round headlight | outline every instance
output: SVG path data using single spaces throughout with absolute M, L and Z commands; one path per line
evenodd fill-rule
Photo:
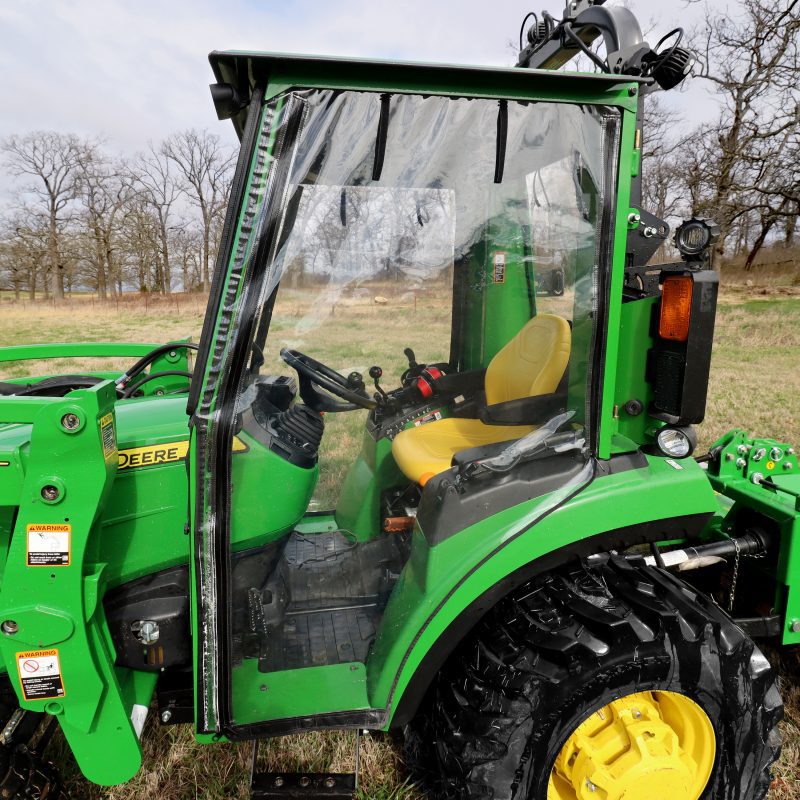
M 674 458 L 685 458 L 692 454 L 696 445 L 696 439 L 693 429 L 689 428 L 679 428 L 665 427 L 660 430 L 657 436 L 657 444 L 659 448 L 664 454 Z
M 702 256 L 712 244 L 719 240 L 719 226 L 711 220 L 693 218 L 684 223 L 676 230 L 675 243 L 684 260 L 692 260 Z

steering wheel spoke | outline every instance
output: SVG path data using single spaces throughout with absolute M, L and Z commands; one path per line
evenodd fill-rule
M 318 412 L 341 412 L 361 409 L 374 409 L 377 404 L 367 393 L 362 376 L 358 373 L 352 373 L 347 377 L 307 355 L 295 350 L 284 348 L 279 353 L 285 363 L 297 371 L 299 378 L 299 392 L 306 405 Z

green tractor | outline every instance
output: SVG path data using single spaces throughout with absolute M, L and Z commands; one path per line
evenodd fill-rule
M 575 0 L 560 19 L 535 20 L 514 70 L 228 52 L 212 53 L 216 113 L 234 123 L 241 147 L 202 337 L 159 346 L 85 343 L 5 348 L 0 360 L 129 356 L 127 371 L 33 377 L 2 383 L 0 403 L 0 648 L 5 676 L 0 711 L 0 797 L 53 798 L 63 790 L 43 751 L 56 720 L 85 778 L 107 786 L 128 781 L 142 765 L 140 737 L 149 709 L 166 725 L 190 723 L 203 744 L 323 730 L 395 731 L 403 735 L 409 771 L 431 797 L 554 800 L 748 799 L 765 797 L 780 744 L 777 727 L 783 713 L 775 675 L 753 638 L 800 644 L 800 477 L 793 447 L 733 431 L 699 455 L 693 426 L 704 418 L 718 284 L 709 256 L 718 231 L 710 221 L 690 219 L 675 233 L 680 262 L 649 265 L 670 229 L 641 205 L 642 103 L 653 88 L 672 89 L 688 74 L 693 59 L 676 37 L 650 49 L 629 10 Z M 281 774 L 253 771 L 253 798 L 352 797 L 356 775 Z M 558 72 L 561 67 L 603 36 L 608 54 L 597 73 Z

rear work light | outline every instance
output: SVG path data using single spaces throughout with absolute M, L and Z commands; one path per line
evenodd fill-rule
M 678 342 L 686 342 L 689 336 L 691 317 L 694 281 L 692 275 L 674 275 L 666 278 L 663 283 L 659 324 L 659 335 L 661 339 Z

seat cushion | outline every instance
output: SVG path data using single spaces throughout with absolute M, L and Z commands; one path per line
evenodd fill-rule
M 485 381 L 486 404 L 492 405 L 527 397 L 551 394 L 556 391 L 569 363 L 571 348 L 571 331 L 568 321 L 556 315 L 542 314 L 530 320 L 493 358 L 487 369 Z
M 532 318 L 492 360 L 486 372 L 485 389 L 487 404 L 492 405 L 528 397 L 555 393 L 567 369 L 571 350 L 571 329 L 567 320 L 555 315 L 543 314 Z M 411 480 L 424 485 L 428 478 L 450 468 L 453 457 L 456 453 L 479 446 L 517 439 L 532 431 L 535 426 L 505 426 L 487 425 L 476 419 L 448 418 L 401 432 L 393 441 L 392 453 L 401 471 Z
M 411 480 L 424 485 L 427 479 L 450 468 L 453 457 L 458 452 L 480 446 L 520 438 L 531 432 L 534 426 L 501 426 L 487 425 L 476 419 L 456 418 L 447 418 L 403 431 L 393 440 L 392 453 L 401 471 Z

